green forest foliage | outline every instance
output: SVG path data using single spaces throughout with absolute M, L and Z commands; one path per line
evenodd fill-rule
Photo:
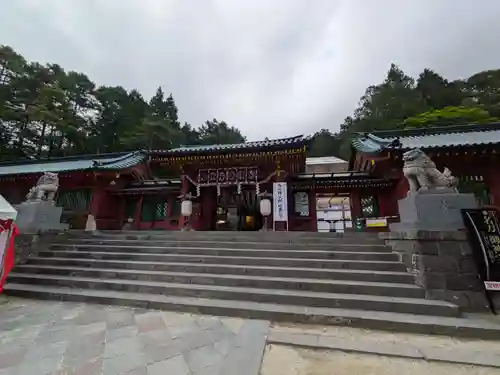
M 47 157 L 114 152 L 140 149 L 163 149 L 185 145 L 203 145 L 217 143 L 238 143 L 246 140 L 239 130 L 215 119 L 208 121 L 196 128 L 187 123 L 181 124 L 178 115 L 178 110 L 172 95 L 165 95 L 161 88 L 157 89 L 156 94 L 147 102 L 137 90 L 128 91 L 122 87 L 97 86 L 85 74 L 65 70 L 60 66 L 53 64 L 42 65 L 35 62 L 29 62 L 8 46 L 0 46 L 0 160 L 14 160 L 22 158 Z
M 312 144 L 311 151 L 311 156 L 321 156 L 325 155 L 337 156 L 348 159 L 350 151 L 350 141 L 355 133 L 382 130 L 417 128 L 436 126 L 444 126 L 468 123 L 487 123 L 500 121 L 500 70 L 484 71 L 476 74 L 464 80 L 449 81 L 429 69 L 425 69 L 416 80 L 408 76 L 396 65 L 392 64 L 384 81 L 380 85 L 371 86 L 367 88 L 352 116 L 347 117 L 340 126 L 340 132 L 334 133 L 324 129 L 316 133 Z
M 0 46 L 0 160 L 102 153 L 142 149 L 165 149 L 182 145 L 200 145 L 243 142 L 245 138 L 238 129 L 215 119 L 195 127 L 187 123 L 181 124 L 176 104 L 172 95 L 166 95 L 160 87 L 148 102 L 136 89 L 128 91 L 122 87 L 97 86 L 85 74 L 65 70 L 57 64 L 42 65 L 36 62 L 29 62 L 8 46 Z M 382 83 L 367 88 L 352 116 L 347 117 L 340 126 L 340 131 L 336 133 L 324 128 L 314 134 L 309 156 L 336 156 L 347 159 L 350 151 L 350 140 L 355 133 L 380 130 L 417 128 L 441 125 L 445 126 L 463 123 L 486 123 L 496 121 L 500 118 L 500 70 L 480 72 L 464 80 L 449 81 L 427 68 L 415 79 L 406 75 L 400 68 L 393 64 Z M 333 128 L 337 128 L 337 124 L 328 124 Z

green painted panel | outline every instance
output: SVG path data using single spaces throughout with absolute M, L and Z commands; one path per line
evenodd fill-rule
M 487 205 L 491 204 L 490 192 L 482 176 L 463 176 L 459 178 L 459 183 L 457 189 L 462 193 L 473 193 L 480 205 Z
M 57 203 L 58 206 L 62 206 L 65 210 L 69 211 L 84 212 L 89 209 L 91 197 L 92 193 L 90 189 L 83 189 L 79 190 L 74 190 L 62 191 L 58 192 Z
M 177 217 L 181 216 L 181 204 L 178 200 L 174 199 L 173 200 L 171 204 L 171 217 L 177 218 Z
M 167 217 L 168 213 L 168 203 L 166 200 L 148 199 L 144 199 L 142 206 L 141 213 L 141 221 L 154 221 L 161 220 Z

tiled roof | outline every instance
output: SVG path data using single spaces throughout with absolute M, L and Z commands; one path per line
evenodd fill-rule
M 500 144 L 500 123 L 492 123 L 490 124 L 475 124 L 415 129 L 387 131 L 379 131 L 365 134 L 359 133 L 357 137 L 352 141 L 352 145 L 359 151 L 366 153 L 375 153 L 385 149 L 399 149 L 403 150 L 415 148 L 429 149 L 436 148 L 467 147 L 485 145 Z
M 49 172 L 59 172 L 89 170 L 120 170 L 128 168 L 138 164 L 144 161 L 147 156 L 142 152 L 138 151 L 130 153 L 120 153 L 97 155 L 89 155 L 47 159 L 33 160 L 3 163 L 0 163 L 0 175 L 27 174 Z
M 223 144 L 205 145 L 183 146 L 167 150 L 154 150 L 150 152 L 151 154 L 162 155 L 172 154 L 193 153 L 213 152 L 224 151 L 246 150 L 260 148 L 290 146 L 298 144 L 302 144 L 308 140 L 302 135 L 292 137 L 269 140 L 247 142 L 234 144 Z

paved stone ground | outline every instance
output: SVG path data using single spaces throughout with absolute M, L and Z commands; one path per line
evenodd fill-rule
M 277 335 L 302 337 L 310 342 L 311 346 L 315 346 L 314 339 L 318 346 L 334 347 L 338 344 L 339 349 L 344 348 L 356 351 L 375 353 L 381 353 L 385 352 L 389 355 L 399 356 L 414 357 L 414 351 L 421 358 L 425 358 L 431 360 L 456 361 L 462 360 L 471 364 L 480 363 L 499 367 L 500 374 L 500 336 L 497 341 L 489 340 L 471 339 L 445 336 L 416 334 L 397 332 L 387 332 L 351 327 L 277 323 L 272 323 L 269 341 L 273 342 L 273 336 Z M 305 346 L 310 346 L 306 341 Z M 473 361 L 474 357 L 478 361 Z
M 0 301 L 0 375 L 236 375 L 258 375 L 270 322 L 263 321 L 194 315 L 123 307 L 4 298 Z
M 427 374 L 481 375 L 500 374 L 500 369 L 469 365 L 489 363 L 493 366 L 500 366 L 500 341 L 469 340 L 446 337 L 372 331 L 347 327 L 274 324 L 264 321 L 216 317 L 123 307 L 10 298 L 0 296 L 0 375 L 259 375 L 304 375 Z M 282 343 L 334 349 L 307 349 L 279 345 L 281 336 Z M 461 361 L 467 364 L 438 363 L 428 361 Z M 261 363 L 267 338 L 269 339 L 262 367 Z
M 347 353 L 339 351 L 329 351 L 305 349 L 294 347 L 275 345 L 268 345 L 261 371 L 261 375 L 402 375 L 500 375 L 500 370 L 495 368 L 456 364 L 433 362 L 417 359 L 400 358 L 356 353 Z

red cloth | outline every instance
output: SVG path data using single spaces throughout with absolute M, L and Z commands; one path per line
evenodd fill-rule
M 3 230 L 8 230 L 12 227 L 12 232 L 10 237 L 8 240 L 3 259 L 1 266 L 2 266 L 1 272 L 0 285 L 0 294 L 3 290 L 3 287 L 9 273 L 13 267 L 15 262 L 14 241 L 15 237 L 20 233 L 17 227 L 11 220 L 10 224 L 0 220 L 1 223 L 4 228 Z

